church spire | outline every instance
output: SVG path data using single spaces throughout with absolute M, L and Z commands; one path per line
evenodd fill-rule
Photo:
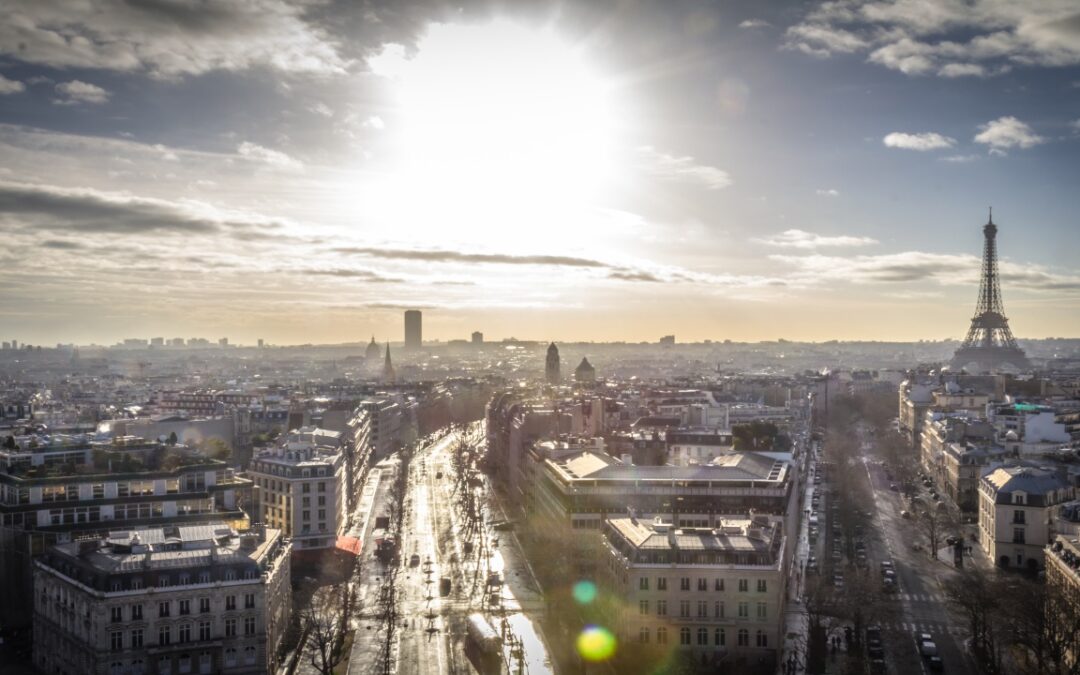
M 383 383 L 390 384 L 394 383 L 396 378 L 394 369 L 391 358 L 389 341 L 387 342 L 386 347 L 382 378 Z

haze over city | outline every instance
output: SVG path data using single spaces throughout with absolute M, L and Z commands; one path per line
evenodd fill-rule
M 977 288 L 982 226 L 993 205 L 1009 314 L 1021 339 L 1080 334 L 1076 185 L 1080 183 L 1080 40 L 1072 2 L 782 2 L 292 3 L 270 0 L 212 4 L 7 3 L 0 40 L 0 226 L 3 230 L 0 313 L 24 343 L 111 343 L 130 335 L 228 336 L 235 342 L 309 343 L 399 339 L 401 310 L 423 308 L 428 340 L 460 339 L 477 329 L 498 338 L 639 342 L 672 332 L 684 340 L 906 340 L 962 338 Z

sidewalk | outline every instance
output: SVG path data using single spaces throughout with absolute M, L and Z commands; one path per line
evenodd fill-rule
M 802 587 L 806 562 L 810 552 L 808 514 L 812 508 L 812 500 L 815 493 L 819 488 L 814 485 L 813 478 L 817 471 L 817 462 L 812 448 L 807 448 L 808 469 L 804 474 L 804 491 L 800 505 L 798 537 L 791 567 L 785 612 L 785 626 L 784 647 L 779 659 L 777 673 L 789 675 L 801 675 L 805 673 L 806 648 L 808 639 L 808 618 L 802 600 Z M 786 669 L 789 661 L 796 666 L 793 670 Z M 823 509 L 825 505 L 824 498 L 821 502 Z

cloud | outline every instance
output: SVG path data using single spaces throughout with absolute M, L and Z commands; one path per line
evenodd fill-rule
M 974 138 L 975 142 L 988 145 L 993 149 L 1004 149 L 1016 147 L 1025 149 L 1044 142 L 1045 139 L 1037 135 L 1027 124 L 1012 116 L 1004 116 L 980 126 L 980 132 Z
M 58 250 L 82 250 L 86 248 L 83 244 L 76 242 L 65 240 L 46 240 L 38 244 L 40 247 Z
M 651 282 L 660 283 L 664 281 L 661 278 L 649 272 L 634 272 L 612 271 L 607 276 L 611 279 L 636 282 Z
M 303 168 L 303 163 L 282 152 L 275 150 L 250 142 L 245 141 L 237 147 L 238 154 L 243 158 L 262 163 L 278 168 L 295 170 Z
M 1075 4 L 1066 0 L 1028 0 L 1024 2 L 949 0 L 834 0 L 818 4 L 786 32 L 785 47 L 819 57 L 864 52 L 870 62 L 913 76 L 933 74 L 942 77 L 989 77 L 1005 73 L 1015 67 L 1059 67 L 1080 64 L 1080 12 Z
M 692 156 L 675 156 L 657 151 L 650 146 L 643 146 L 638 148 L 638 155 L 641 161 L 642 169 L 650 174 L 663 179 L 689 183 L 710 190 L 717 190 L 730 186 L 733 182 L 728 173 L 718 168 L 696 162 Z
M 82 188 L 67 188 L 48 185 L 19 183 L 0 181 L 0 222 L 33 226 L 38 229 L 61 232 L 133 234 L 149 233 L 210 234 L 224 230 L 245 230 L 254 228 L 275 229 L 281 224 L 220 212 L 206 204 L 195 202 L 172 202 L 160 199 L 137 197 L 129 194 Z
M 942 254 L 913 251 L 890 254 L 854 256 L 850 257 L 828 256 L 817 254 L 801 256 L 783 255 L 771 255 L 770 259 L 791 267 L 795 272 L 795 278 L 808 283 L 819 283 L 823 281 L 839 281 L 849 283 L 901 283 L 930 282 L 945 286 L 952 285 L 978 285 L 981 267 L 981 257 L 968 254 Z M 1080 276 L 1076 273 L 1056 273 L 1038 265 L 999 261 L 1001 280 L 1004 286 L 1034 291 L 1080 291 Z
M 818 189 L 814 192 L 819 196 L 834 197 L 838 197 L 840 193 L 835 189 Z
M 771 246 L 786 248 L 811 249 L 822 247 L 856 247 L 877 244 L 877 240 L 868 237 L 838 236 L 825 236 L 797 229 L 790 229 L 771 237 L 754 239 L 753 241 Z
M 952 155 L 938 158 L 942 161 L 953 163 L 969 163 L 983 158 L 980 155 L 971 154 L 967 155 Z
M 916 133 L 892 132 L 883 138 L 884 145 L 888 147 L 920 151 L 926 151 L 953 147 L 956 143 L 955 139 L 933 132 Z
M 385 128 L 385 124 L 381 117 L 377 116 L 370 116 L 361 124 L 365 128 L 369 128 L 381 131 Z
M 749 19 L 742 21 L 739 25 L 739 27 L 745 29 L 751 29 L 768 27 L 772 26 L 769 22 L 761 19 Z
M 567 256 L 545 255 L 525 255 L 470 253 L 448 250 L 401 249 L 366 247 L 340 247 L 333 250 L 341 253 L 385 259 L 412 260 L 452 263 L 475 263 L 521 265 L 536 265 L 593 268 L 607 268 L 608 264 L 596 260 Z
M 78 80 L 73 80 L 68 82 L 57 84 L 54 90 L 63 97 L 53 102 L 64 105 L 72 105 L 80 103 L 103 104 L 109 99 L 110 94 L 104 89 L 96 85 Z
M 315 3 L 296 3 L 285 0 L 235 0 L 211 3 L 183 1 L 128 2 L 124 0 L 87 0 L 75 3 L 58 0 L 36 0 L 7 7 L 0 28 L 0 53 L 24 62 L 60 69 L 101 69 L 121 71 L 143 70 L 160 77 L 195 75 L 214 70 L 242 70 L 263 66 L 286 72 L 326 74 L 343 72 L 346 64 L 325 32 L 305 20 L 305 10 Z
M 7 95 L 21 92 L 25 90 L 25 86 L 23 82 L 16 80 L 11 80 L 0 74 L 0 95 Z
M 369 283 L 402 283 L 406 280 L 400 278 L 388 277 L 370 270 L 358 269 L 336 268 L 311 268 L 313 269 L 296 270 L 296 274 L 320 276 L 327 276 L 352 279 L 362 280 Z
M 326 103 L 318 102 L 309 106 L 308 110 L 318 115 L 329 118 L 333 116 L 334 112 Z

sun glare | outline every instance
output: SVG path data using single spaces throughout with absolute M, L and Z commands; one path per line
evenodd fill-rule
M 400 128 L 390 131 L 399 134 L 397 168 L 381 193 L 382 214 L 421 236 L 436 230 L 468 239 L 490 240 L 505 236 L 521 243 L 521 233 L 543 221 L 546 227 L 578 227 L 573 214 L 585 205 L 597 203 L 611 174 L 612 120 L 607 85 L 590 67 L 580 50 L 565 42 L 549 28 L 531 28 L 505 21 L 479 25 L 433 25 L 410 60 L 397 48 L 390 48 L 370 61 L 373 71 L 393 79 L 397 91 Z

